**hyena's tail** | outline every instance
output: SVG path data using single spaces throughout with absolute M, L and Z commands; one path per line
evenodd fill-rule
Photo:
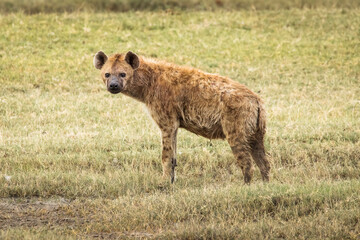
M 256 164 L 259 168 L 263 179 L 265 181 L 269 181 L 270 163 L 267 158 L 265 150 L 264 142 L 264 138 L 266 131 L 266 113 L 264 108 L 261 102 L 259 102 L 258 109 L 257 129 L 255 134 L 254 139 L 251 144 L 251 153 L 254 160 Z
M 259 101 L 258 106 L 258 110 L 257 127 L 257 132 L 263 135 L 265 135 L 266 131 L 266 112 L 261 101 L 260 103 Z

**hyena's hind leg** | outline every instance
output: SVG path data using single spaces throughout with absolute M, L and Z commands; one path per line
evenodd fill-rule
M 241 106 L 235 107 L 229 107 L 225 108 L 224 114 L 222 120 L 222 125 L 225 136 L 237 161 L 237 162 L 241 169 L 244 176 L 244 183 L 250 183 L 254 172 L 251 153 L 251 148 L 249 140 L 254 133 L 253 129 L 253 125 L 256 125 L 256 119 L 255 114 L 257 114 L 257 111 L 251 111 L 247 105 L 243 106 L 239 104 Z M 254 124 L 250 119 L 255 119 Z
M 222 125 L 224 133 L 234 155 L 236 160 L 242 171 L 244 178 L 244 183 L 250 183 L 253 175 L 253 170 L 251 152 L 251 148 L 247 140 L 247 134 L 245 129 L 245 125 L 241 122 L 240 123 L 239 119 L 243 119 L 245 118 L 238 117 L 234 114 L 230 114 L 223 118 Z
M 270 163 L 267 158 L 265 151 L 264 142 L 264 135 L 262 132 L 258 131 L 255 135 L 255 136 L 254 140 L 250 143 L 251 149 L 251 154 L 256 164 L 259 168 L 262 176 L 263 181 L 269 182 Z
M 253 175 L 253 169 L 251 155 L 248 147 L 245 142 L 239 141 L 233 142 L 230 140 L 228 140 L 229 143 L 233 153 L 237 161 L 237 162 L 241 169 L 244 177 L 244 181 L 247 185 L 248 184 L 250 183 Z

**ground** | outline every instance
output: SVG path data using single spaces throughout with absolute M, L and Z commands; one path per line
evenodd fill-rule
M 323 9 L 274 11 L 194 12 L 75 13 L 27 15 L 19 14 L 0 15 L 0 238 L 59 239 L 99 237 L 108 238 L 258 238 L 317 239 L 321 238 L 356 239 L 360 237 L 360 127 L 360 42 L 360 10 Z M 205 71 L 225 75 L 248 86 L 265 100 L 268 116 L 267 151 L 272 163 L 271 180 L 269 184 L 263 184 L 257 168 L 251 186 L 243 185 L 241 172 L 236 165 L 230 149 L 225 141 L 210 141 L 183 130 L 179 131 L 177 179 L 175 184 L 163 184 L 161 177 L 161 149 L 160 132 L 139 103 L 127 97 L 108 93 L 92 63 L 93 56 L 99 49 L 109 53 L 132 51 L 144 55 L 199 68 Z

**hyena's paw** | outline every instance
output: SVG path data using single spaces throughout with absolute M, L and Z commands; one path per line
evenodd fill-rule
M 177 166 L 176 164 L 176 160 L 174 157 L 171 161 L 166 164 L 163 164 L 163 173 L 162 177 L 164 181 L 168 181 L 170 178 L 170 182 L 173 183 L 174 183 L 175 179 L 175 167 Z
M 157 189 L 159 190 L 163 190 L 161 191 L 168 189 L 169 189 L 169 188 L 171 184 L 171 176 L 167 174 L 165 174 L 163 173 L 161 177 L 159 175 L 159 179 Z
M 175 180 L 175 172 L 172 170 L 169 171 L 171 172 L 164 172 L 162 176 L 162 182 L 168 182 L 173 183 Z

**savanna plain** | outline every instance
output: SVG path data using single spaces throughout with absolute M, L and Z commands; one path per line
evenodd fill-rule
M 0 239 L 148 238 L 205 239 L 213 238 L 246 239 L 360 239 L 360 9 L 316 9 L 213 11 L 173 11 L 106 13 L 77 12 L 27 15 L 22 13 L 1 14 L 0 22 Z M 224 75 L 246 85 L 261 96 L 266 104 L 268 124 L 266 147 L 272 168 L 269 183 L 263 184 L 258 168 L 250 185 L 244 185 L 241 172 L 226 141 L 208 140 L 183 130 L 179 131 L 177 177 L 174 185 L 162 180 L 160 132 L 140 103 L 127 97 L 108 93 L 92 63 L 93 56 L 99 49 L 109 54 L 131 50 L 139 54 L 201 69 L 208 72 Z

